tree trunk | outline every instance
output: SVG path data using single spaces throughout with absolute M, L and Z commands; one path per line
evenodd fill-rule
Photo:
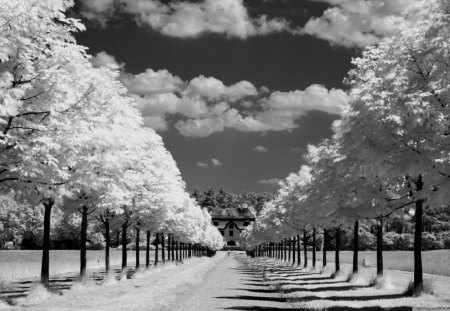
M 178 262 L 180 260 L 179 251 L 179 243 L 180 242 L 176 241 L 176 261 Z
M 105 228 L 105 266 L 106 274 L 109 274 L 110 272 L 110 249 L 111 245 L 110 228 L 109 218 L 107 217 L 106 217 L 104 222 Z
M 301 235 L 297 234 L 297 266 L 300 266 L 301 264 L 301 251 L 300 236 Z
M 283 240 L 284 244 L 284 261 L 287 261 L 287 240 L 286 238 Z
M 290 237 L 287 241 L 288 241 L 288 264 L 291 260 L 291 243 L 292 241 Z
M 167 245 L 167 258 L 168 256 L 167 260 L 170 261 L 171 261 L 171 236 L 172 235 L 168 234 Z
M 295 258 L 296 252 L 296 240 L 295 235 L 292 239 L 292 265 L 294 265 L 296 261 L 296 256 Z
M 416 201 L 415 220 L 415 224 L 414 247 L 414 294 L 417 295 L 421 294 L 423 287 L 423 276 L 422 265 L 421 246 L 422 242 L 421 241 L 423 225 L 423 206 L 424 200 L 420 199 Z
M 313 228 L 313 269 L 317 268 L 316 267 L 316 228 Z
M 84 204 L 81 211 L 82 215 L 81 227 L 80 238 L 80 280 L 84 280 L 86 276 L 86 245 L 87 239 L 88 219 L 88 207 Z
M 383 274 L 383 238 L 382 240 L 383 235 L 382 220 L 380 219 L 377 223 L 377 274 L 380 278 Z
M 357 219 L 354 224 L 354 228 L 353 247 L 353 274 L 359 273 L 358 272 L 358 260 L 359 240 L 359 222 Z
M 164 264 L 166 259 L 165 256 L 165 237 L 163 231 L 160 236 L 161 238 L 161 244 L 162 260 Z
M 148 269 L 150 265 L 150 246 L 151 234 L 150 230 L 147 230 L 146 233 L 146 268 Z
M 304 231 L 303 236 L 304 252 L 304 267 L 306 268 L 308 264 L 307 251 L 307 236 L 306 231 Z
M 327 264 L 327 249 L 328 237 L 328 233 L 326 229 L 323 229 L 323 254 L 322 263 L 324 268 Z
M 122 269 L 123 269 L 127 267 L 127 234 L 128 220 L 126 220 L 122 226 Z
M 137 227 L 135 229 L 136 238 L 135 236 L 135 257 L 136 255 L 135 261 L 135 265 L 136 269 L 139 269 L 140 265 L 140 247 L 139 243 L 140 237 L 140 229 L 141 228 Z
M 339 256 L 340 244 L 340 227 L 337 227 L 336 230 L 335 245 L 336 243 L 335 252 L 335 271 L 337 274 L 340 270 L 340 260 Z
M 41 201 L 44 206 L 44 221 L 43 244 L 42 262 L 41 269 L 41 282 L 45 287 L 49 288 L 49 264 L 50 242 L 50 237 L 51 215 L 51 211 L 54 204 L 54 198 L 49 197 Z
M 156 233 L 155 242 L 155 250 L 154 265 L 157 266 L 158 262 L 159 245 L 159 232 Z
M 171 238 L 172 242 L 172 251 L 171 249 L 172 253 L 172 261 L 175 261 L 175 243 L 173 235 L 172 236 Z
M 189 244 L 188 257 L 191 258 L 192 256 L 192 245 L 190 242 Z

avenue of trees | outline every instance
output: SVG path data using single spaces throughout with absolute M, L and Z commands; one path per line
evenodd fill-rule
M 383 228 L 394 225 L 393 218 L 407 215 L 411 223 L 408 230 L 414 233 L 412 238 L 414 251 L 414 294 L 420 294 L 423 289 L 423 279 L 421 254 L 423 241 L 427 234 L 423 234 L 425 214 L 448 213 L 449 205 L 450 153 L 450 2 L 445 0 L 422 0 L 405 13 L 405 19 L 398 25 L 398 31 L 391 37 L 383 39 L 378 45 L 366 48 L 360 57 L 353 60 L 355 68 L 350 71 L 346 81 L 350 89 L 352 100 L 342 118 L 333 124 L 334 136 L 315 146 L 309 146 L 304 165 L 298 173 L 293 173 L 282 182 L 276 198 L 266 204 L 254 223 L 247 229 L 246 236 L 247 245 L 255 247 L 257 255 L 286 258 L 285 245 L 296 247 L 299 261 L 301 243 L 314 245 L 318 235 L 323 236 L 326 251 L 329 239 L 333 239 L 336 256 L 335 268 L 338 273 L 340 268 L 339 255 L 342 228 L 353 227 L 354 273 L 358 272 L 359 231 L 363 224 L 375 228 L 377 255 L 377 270 L 379 275 L 383 275 L 383 263 L 382 250 L 385 242 Z M 313 247 L 313 267 L 316 260 L 315 247 Z M 326 257 L 322 257 L 323 265 L 327 264 Z
M 106 245 L 106 266 L 109 270 L 108 257 L 112 230 L 119 228 L 123 247 L 123 266 L 126 266 L 128 233 L 132 230 L 138 241 L 140 234 L 146 234 L 148 246 L 151 233 L 159 240 L 167 239 L 179 249 L 179 242 L 198 253 L 220 248 L 223 242 L 220 234 L 211 224 L 211 219 L 207 211 L 201 209 L 188 193 L 175 162 L 164 146 L 161 137 L 152 130 L 144 127 L 142 117 L 123 86 L 118 80 L 118 69 L 113 66 L 94 68 L 85 47 L 76 44 L 73 33 L 85 29 L 78 20 L 67 17 L 65 13 L 74 3 L 69 0 L 0 0 L 0 184 L 2 213 L 9 214 L 8 225 L 18 221 L 25 227 L 42 226 L 42 262 L 41 281 L 48 286 L 49 279 L 49 256 L 52 222 L 56 216 L 71 222 L 69 214 L 77 218 L 80 241 L 80 276 L 84 278 L 86 271 L 86 245 L 89 228 L 101 224 Z M 17 213 L 6 213 L 7 209 L 21 211 Z

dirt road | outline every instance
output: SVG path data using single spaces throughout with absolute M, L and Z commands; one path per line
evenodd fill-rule
M 188 311 L 213 310 L 287 310 L 288 306 L 284 299 L 280 294 L 267 291 L 268 287 L 264 283 L 261 271 L 257 271 L 244 264 L 247 261 L 243 255 L 233 254 L 222 258 L 204 277 L 203 282 L 198 286 L 185 294 L 177 300 L 172 310 L 184 310 Z

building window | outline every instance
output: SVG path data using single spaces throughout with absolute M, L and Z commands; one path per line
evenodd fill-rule
M 230 236 L 234 236 L 234 231 L 232 230 L 230 230 L 229 233 Z
M 243 224 L 243 226 L 248 226 L 249 224 L 248 220 L 247 222 L 246 220 Z
M 221 235 L 224 236 L 224 230 L 220 230 Z
M 216 226 L 220 225 L 219 224 L 218 221 L 213 221 L 213 225 Z
M 229 224 L 229 228 L 231 229 L 234 228 L 234 224 Z

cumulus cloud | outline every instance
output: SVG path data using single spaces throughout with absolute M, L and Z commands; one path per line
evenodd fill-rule
M 278 185 L 282 180 L 283 179 L 275 178 L 272 178 L 268 179 L 263 179 L 258 181 L 258 183 L 263 184 L 267 184 Z
M 221 166 L 222 164 L 218 159 L 212 158 L 211 161 L 213 166 Z
M 86 18 L 99 21 L 104 24 L 104 20 L 111 16 L 112 11 L 122 11 L 134 15 L 138 24 L 148 26 L 161 33 L 170 36 L 183 38 L 196 37 L 206 33 L 223 34 L 230 37 L 246 38 L 252 36 L 284 31 L 291 31 L 287 21 L 281 18 L 275 18 L 269 19 L 265 14 L 255 18 L 251 18 L 243 0 L 205 0 L 193 2 L 185 1 L 168 2 L 156 0 L 83 0 L 83 14 Z
M 194 93 L 209 99 L 218 99 L 225 96 L 231 101 L 235 101 L 248 96 L 254 96 L 258 94 L 257 90 L 253 84 L 249 82 L 244 80 L 227 87 L 223 82 L 213 77 L 206 77 L 202 75 L 193 79 L 189 83 L 187 89 L 188 92 Z
M 125 65 L 124 63 L 119 63 L 114 56 L 109 54 L 104 51 L 102 51 L 95 55 L 96 56 L 91 57 L 90 61 L 94 67 L 98 67 L 112 65 L 117 67 L 121 69 L 123 69 Z
M 257 89 L 250 81 L 239 81 L 230 85 L 226 85 L 218 79 L 213 77 L 198 76 L 189 81 L 185 81 L 165 69 L 156 71 L 149 68 L 141 73 L 134 75 L 122 70 L 120 77 L 122 81 L 127 88 L 130 96 L 134 99 L 144 118 L 145 125 L 159 131 L 166 131 L 173 125 L 182 135 L 190 137 L 204 137 L 229 129 L 245 132 L 288 131 L 297 127 L 300 119 L 310 111 L 317 110 L 332 114 L 339 115 L 346 109 L 350 98 L 342 89 L 327 89 L 321 85 L 312 85 L 303 90 L 296 90 L 288 92 L 272 91 L 264 87 Z M 92 58 L 93 63 L 101 65 L 118 63 L 114 57 L 102 51 Z
M 331 44 L 349 47 L 363 47 L 376 44 L 384 37 L 392 35 L 396 29 L 396 25 L 402 18 L 402 12 L 416 0 L 379 0 L 375 1 L 371 0 L 313 0 L 320 2 L 326 2 L 334 6 L 324 11 L 323 16 L 311 18 L 304 26 L 301 33 L 312 35 L 330 42 Z
M 87 18 L 95 21 L 104 27 L 109 18 L 113 13 L 115 9 L 115 0 L 81 0 L 82 8 L 82 15 Z
M 267 148 L 263 146 L 258 145 L 259 146 L 255 146 L 253 149 L 254 151 L 261 152 L 266 152 L 267 150 Z
M 189 1 L 133 0 L 81 0 L 82 6 L 82 13 L 86 18 L 105 26 L 107 21 L 120 11 L 133 15 L 138 25 L 150 28 L 164 35 L 181 38 L 193 38 L 212 33 L 243 39 L 253 36 L 263 35 L 280 32 L 286 32 L 296 35 L 311 35 L 329 42 L 334 45 L 349 47 L 363 47 L 378 43 L 380 39 L 395 33 L 396 25 L 402 18 L 402 14 L 415 0 L 310 0 L 318 2 L 325 2 L 331 5 L 321 16 L 313 17 L 301 28 L 292 28 L 287 20 L 283 18 L 268 18 L 265 14 L 255 18 L 250 17 L 243 0 L 201 0 L 193 2 Z
M 203 162 L 199 161 L 198 163 L 197 161 L 197 166 L 202 167 L 208 167 L 209 166 L 208 163 Z

